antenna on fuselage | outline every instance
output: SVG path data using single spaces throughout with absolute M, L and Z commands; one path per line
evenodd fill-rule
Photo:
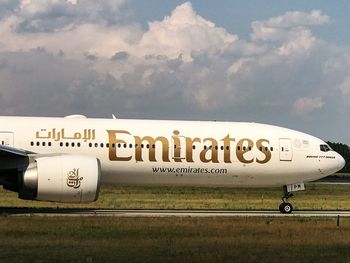
M 112 118 L 115 119 L 117 119 L 115 115 L 113 114 L 112 113 Z

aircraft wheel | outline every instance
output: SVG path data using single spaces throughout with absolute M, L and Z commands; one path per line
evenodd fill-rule
M 284 213 L 283 208 L 284 203 L 281 203 L 279 206 L 279 211 L 282 213 Z
M 279 211 L 284 214 L 288 214 L 292 213 L 293 209 L 293 206 L 289 203 L 281 203 L 279 207 Z

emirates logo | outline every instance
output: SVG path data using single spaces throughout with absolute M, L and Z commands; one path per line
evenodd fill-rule
M 72 188 L 77 189 L 81 186 L 81 182 L 83 179 L 83 177 L 79 177 L 79 169 L 75 169 L 75 167 L 73 170 L 68 172 L 67 177 L 67 186 Z

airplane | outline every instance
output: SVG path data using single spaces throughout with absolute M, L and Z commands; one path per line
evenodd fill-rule
M 14 117 L 8 116 L 0 117 L 0 184 L 5 189 L 17 192 L 19 198 L 27 200 L 80 203 L 97 201 L 101 183 L 137 185 L 230 187 L 282 187 L 283 193 L 282 202 L 279 207 L 280 213 L 291 213 L 294 207 L 287 200 L 293 196 L 293 192 L 306 189 L 304 183 L 320 179 L 341 170 L 345 164 L 344 159 L 322 140 L 310 135 L 290 129 L 265 124 L 236 122 L 196 121 L 139 120 L 125 119 L 94 119 L 79 115 L 71 115 L 63 118 L 41 117 Z

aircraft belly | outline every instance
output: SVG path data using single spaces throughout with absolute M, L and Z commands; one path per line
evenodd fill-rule
M 253 187 L 282 186 L 286 184 L 296 183 L 300 181 L 293 176 L 286 176 L 266 174 L 260 175 L 237 174 L 229 173 L 222 175 L 191 174 L 155 173 L 134 172 L 136 171 L 119 171 L 109 172 L 107 171 L 102 173 L 102 183 L 124 184 L 131 185 L 148 185 L 171 186 L 202 186 L 233 187 Z

